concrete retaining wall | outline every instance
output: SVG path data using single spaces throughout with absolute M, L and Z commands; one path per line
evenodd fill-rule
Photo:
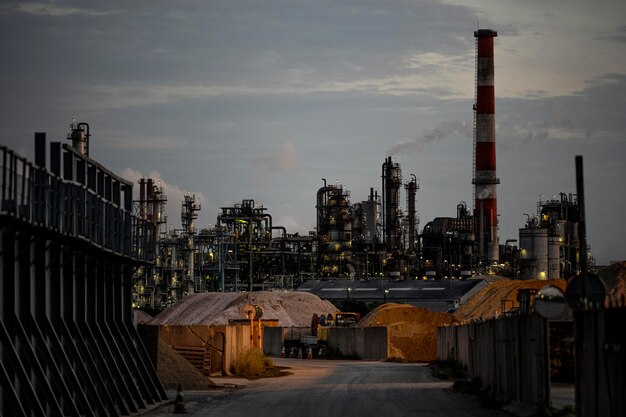
M 386 327 L 369 327 L 365 328 L 330 328 L 328 338 L 329 349 L 335 354 L 339 356 L 359 358 L 365 360 L 386 360 L 389 356 L 389 343 Z
M 547 321 L 536 315 L 495 319 L 456 326 L 438 327 L 437 360 L 453 360 L 467 367 L 468 376 L 473 379 L 478 377 L 484 386 L 490 387 L 495 395 L 503 401 L 527 404 L 538 410 L 548 406 L 550 394 L 547 331 Z
M 265 355 L 270 356 L 276 357 L 280 357 L 284 345 L 283 338 L 283 327 L 266 327 L 263 332 L 263 351 Z

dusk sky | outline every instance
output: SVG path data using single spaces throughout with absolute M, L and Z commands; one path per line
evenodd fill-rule
M 599 265 L 626 258 L 626 2 L 620 0 L 593 2 L 587 0 L 309 1 L 240 0 L 208 1 L 75 1 L 0 1 L 0 142 L 32 159 L 34 131 L 45 131 L 49 141 L 64 141 L 72 118 L 91 124 L 90 156 L 130 180 L 148 176 L 161 181 L 168 198 L 168 223 L 180 225 L 180 202 L 185 191 L 200 197 L 199 229 L 215 223 L 219 208 L 250 199 L 267 208 L 276 225 L 286 226 L 288 233 L 307 233 L 315 228 L 315 196 L 323 178 L 348 188 L 353 203 L 367 199 L 370 187 L 381 190 L 381 165 L 388 154 L 401 164 L 404 180 L 414 173 L 420 182 L 417 200 L 421 228 L 436 216 L 454 217 L 460 200 L 472 205 L 472 104 L 474 99 L 475 31 L 478 27 L 496 30 L 495 47 L 496 110 L 500 243 L 516 238 L 528 215 L 536 213 L 538 200 L 575 192 L 575 154 L 584 156 L 588 238 Z

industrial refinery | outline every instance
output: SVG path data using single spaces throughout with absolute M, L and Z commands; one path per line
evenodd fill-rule
M 443 410 L 454 394 L 453 383 L 430 374 L 440 369 L 405 364 L 437 361 L 436 367 L 454 366 L 454 377 L 519 415 L 541 415 L 552 406 L 551 383 L 568 384 L 568 402 L 575 395 L 579 415 L 623 415 L 624 336 L 618 329 L 626 316 L 626 263 L 607 269 L 599 279 L 586 235 L 582 156 L 576 156 L 576 193 L 562 192 L 538 201 L 536 212 L 527 214 L 517 236 L 500 237 L 499 217 L 523 214 L 498 211 L 498 189 L 507 185 L 497 176 L 494 57 L 495 30 L 475 30 L 475 82 L 472 164 L 472 172 L 464 177 L 470 202 L 461 199 L 449 208 L 451 217 L 420 218 L 421 180 L 433 172 L 402 172 L 407 155 L 385 155 L 375 167 L 363 167 L 363 176 L 379 174 L 380 182 L 355 191 L 320 171 L 318 184 L 308 183 L 314 229 L 296 234 L 274 220 L 271 201 L 258 201 L 242 194 L 239 201 L 223 203 L 208 225 L 197 221 L 203 209 L 199 196 L 187 192 L 181 201 L 170 200 L 156 174 L 132 182 L 92 160 L 94 129 L 84 121 L 72 120 L 65 141 L 48 143 L 44 132 L 35 133 L 34 163 L 4 145 L 0 146 L 0 359 L 0 415 L 55 415 L 120 416 L 154 411 L 154 415 L 186 412 L 183 385 L 192 391 L 223 390 L 217 396 L 196 396 L 190 407 L 192 413 L 203 407 L 222 416 L 220 405 L 239 416 L 241 408 L 225 405 L 231 401 L 256 407 L 258 397 L 244 397 L 259 388 L 268 404 L 268 415 L 305 415 L 331 397 L 342 405 L 323 407 L 344 414 L 346 398 L 372 396 L 376 413 L 395 402 L 405 407 L 395 416 L 437 411 L 437 415 L 456 415 L 465 405 Z M 285 393 L 294 395 L 285 414 L 276 414 Z M 269 389 L 256 379 L 285 376 Z M 425 410 L 421 396 L 439 398 Z M 342 387 L 339 400 L 326 391 Z M 352 415 L 367 415 L 372 410 L 356 408 Z M 167 220 L 180 215 L 179 229 Z M 356 360 L 372 361 L 366 366 L 355 366 Z M 351 359 L 321 362 L 312 359 Z M 241 388 L 242 396 L 228 396 Z M 250 386 L 239 382 L 255 379 Z
M 462 200 L 457 204 L 455 217 L 438 217 L 428 221 L 420 230 L 419 205 L 420 173 L 402 174 L 401 163 L 388 156 L 381 162 L 380 184 L 372 186 L 362 199 L 352 197 L 353 193 L 344 184 L 330 184 L 324 177 L 317 191 L 311 190 L 311 205 L 315 204 L 316 228 L 305 235 L 290 233 L 285 227 L 272 223 L 271 201 L 263 202 L 242 198 L 241 203 L 221 208 L 212 227 L 203 228 L 195 222 L 201 208 L 194 195 L 186 195 L 183 202 L 170 202 L 154 179 L 141 179 L 139 183 L 139 200 L 133 203 L 138 217 L 153 225 L 158 237 L 154 250 L 156 262 L 137 271 L 134 288 L 134 306 L 159 310 L 167 307 L 189 294 L 211 291 L 231 292 L 282 289 L 293 290 L 310 280 L 384 280 L 468 279 L 477 276 L 492 274 L 521 279 L 547 279 L 571 277 L 578 272 L 577 196 L 561 194 L 561 201 L 539 202 L 537 214 L 528 215 L 528 221 L 517 237 L 500 244 L 498 221 L 496 158 L 494 54 L 496 31 L 481 29 L 474 33 L 476 44 L 476 83 L 475 87 L 473 169 L 471 184 L 474 198 L 472 207 Z M 181 229 L 167 229 L 165 204 L 180 204 Z M 79 140 L 74 146 L 83 146 Z

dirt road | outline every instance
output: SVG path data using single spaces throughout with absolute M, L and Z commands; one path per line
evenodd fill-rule
M 223 392 L 185 392 L 186 415 L 197 416 L 242 417 L 248 416 L 261 417 L 341 417 L 394 416 L 444 417 L 505 416 L 500 412 L 484 409 L 472 398 L 456 393 L 450 389 L 451 383 L 434 379 L 427 365 L 378 362 L 277 359 L 276 364 L 289 367 L 293 375 L 245 382 L 246 386 L 227 394 Z M 149 416 L 169 415 L 173 407 L 168 406 Z

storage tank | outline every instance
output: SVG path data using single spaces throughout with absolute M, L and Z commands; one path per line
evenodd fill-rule
M 520 250 L 520 279 L 547 279 L 548 275 L 548 228 L 536 228 L 528 227 L 519 230 Z

